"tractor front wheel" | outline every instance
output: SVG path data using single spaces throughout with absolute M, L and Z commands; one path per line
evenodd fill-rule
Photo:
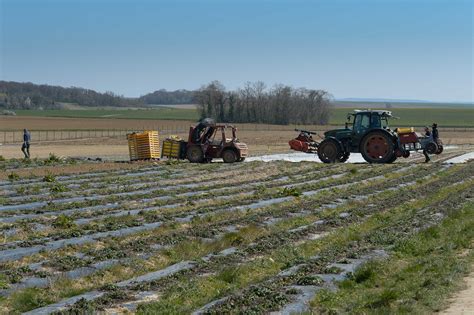
M 233 163 L 237 161 L 238 161 L 239 158 L 234 150 L 228 150 L 230 149 L 226 150 L 222 153 L 222 157 L 225 163 Z
M 361 147 L 361 152 L 364 159 L 369 163 L 391 163 L 394 155 L 396 159 L 396 156 L 394 150 L 394 144 L 393 140 L 387 133 L 379 131 L 369 132 L 362 140 Z
M 339 162 L 340 158 L 341 156 L 342 158 L 342 153 L 339 145 L 335 140 L 331 139 L 326 139 L 321 142 L 318 148 L 318 156 L 320 160 L 324 163 L 332 163 Z
M 200 146 L 192 146 L 188 148 L 186 154 L 188 160 L 192 163 L 200 163 L 204 162 L 204 154 Z

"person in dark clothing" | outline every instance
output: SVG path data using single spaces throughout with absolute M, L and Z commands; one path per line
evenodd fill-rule
M 437 142 L 437 141 L 439 137 L 439 133 L 437 128 L 437 124 L 435 123 L 433 123 L 432 128 L 432 134 L 433 140 L 436 144 Z
M 425 157 L 425 163 L 428 163 L 430 160 L 430 158 L 426 150 L 426 149 L 423 150 L 423 154 Z M 428 126 L 426 126 L 424 130 L 425 130 L 425 135 L 426 137 L 430 137 L 431 135 L 431 133 Z
M 23 142 L 22 147 L 21 149 L 25 156 L 25 160 L 26 159 L 30 158 L 30 152 L 29 150 L 30 146 L 31 136 L 28 130 L 24 128 L 23 133 Z

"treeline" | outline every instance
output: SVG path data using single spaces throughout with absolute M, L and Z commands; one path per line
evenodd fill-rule
M 164 89 L 160 89 L 160 90 L 150 93 L 140 97 L 140 100 L 145 104 L 156 104 L 160 105 L 167 104 L 167 105 L 172 104 L 194 104 L 194 95 L 195 91 L 191 91 L 182 89 L 173 91 L 168 91 Z
M 112 92 L 100 93 L 93 90 L 76 87 L 72 87 L 66 88 L 57 86 L 45 85 L 39 85 L 31 83 L 22 83 L 16 82 L 0 81 L 0 103 L 4 108 L 13 109 L 36 109 L 40 108 L 49 109 L 56 109 L 61 108 L 60 103 L 72 103 L 85 106 L 136 106 L 141 104 L 138 99 L 127 98 L 117 95 Z
M 321 90 L 315 90 L 303 88 L 295 88 L 280 84 L 268 89 L 263 82 L 248 83 L 242 88 L 235 91 L 226 91 L 225 87 L 218 81 L 214 81 L 209 84 L 204 86 L 195 93 L 195 97 L 201 117 L 209 117 L 221 122 L 267 123 L 270 124 L 328 124 L 330 113 L 332 107 L 331 102 L 331 96 L 328 92 Z
M 0 107 L 8 109 L 62 109 L 61 103 L 71 103 L 83 106 L 99 107 L 104 106 L 120 107 L 131 106 L 139 107 L 151 104 L 193 104 L 195 91 L 182 90 L 170 91 L 162 89 L 145 95 L 138 98 L 129 98 L 118 95 L 112 92 L 100 93 L 93 90 L 77 87 L 71 87 L 67 88 L 58 86 L 44 85 L 39 85 L 31 83 L 25 83 L 5 81 L 0 81 Z
M 331 107 L 331 95 L 327 91 L 293 87 L 280 84 L 268 89 L 263 82 L 247 83 L 241 88 L 234 91 L 229 91 L 217 80 L 203 86 L 197 91 L 182 90 L 170 91 L 162 89 L 142 96 L 138 98 L 127 98 L 110 92 L 100 93 L 93 90 L 76 87 L 63 88 L 64 87 L 26 83 L 0 81 L 0 109 L 63 109 L 63 103 L 70 103 L 83 106 L 100 107 L 108 106 L 115 107 L 139 107 L 154 104 L 197 104 L 201 117 L 210 117 L 220 122 L 266 123 L 273 124 L 328 124 Z

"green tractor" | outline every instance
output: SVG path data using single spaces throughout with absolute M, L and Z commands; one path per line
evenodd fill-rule
M 427 149 L 428 153 L 439 154 L 442 152 L 442 144 L 440 140 L 422 136 L 415 133 L 413 128 L 398 128 L 392 131 L 389 127 L 389 119 L 393 117 L 390 111 L 380 110 L 357 110 L 348 115 L 345 128 L 332 130 L 325 132 L 323 141 L 319 143 L 313 140 L 311 135 L 316 133 L 299 129 L 300 135 L 289 143 L 292 149 L 309 153 L 317 153 L 320 160 L 325 163 L 330 163 L 343 162 L 347 161 L 351 153 L 361 153 L 364 159 L 370 163 L 392 163 L 399 157 L 408 157 L 411 151 L 415 151 Z

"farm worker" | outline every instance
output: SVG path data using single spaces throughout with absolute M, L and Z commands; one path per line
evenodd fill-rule
M 427 149 L 423 149 L 423 154 L 425 157 L 425 163 L 429 162 L 430 160 L 429 156 L 426 150 Z M 431 133 L 428 126 L 426 126 L 424 130 L 425 131 L 425 135 L 426 137 L 430 137 L 431 135 Z
M 24 154 L 26 159 L 30 158 L 30 154 L 29 150 L 30 146 L 31 136 L 28 130 L 24 128 L 23 133 L 23 142 L 22 147 L 21 149 Z
M 433 141 L 437 143 L 437 141 L 439 137 L 438 129 L 437 128 L 437 124 L 435 123 L 433 123 L 432 128 L 432 133 Z

